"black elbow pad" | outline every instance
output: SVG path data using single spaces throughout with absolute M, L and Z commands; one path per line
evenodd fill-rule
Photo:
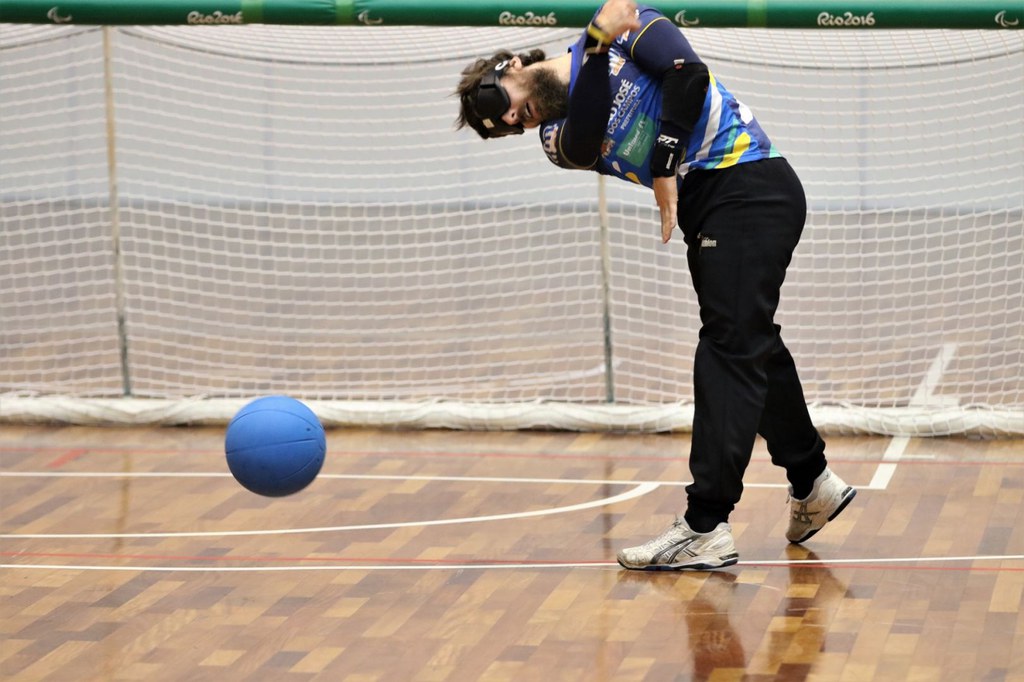
M 683 130 L 687 135 L 693 131 L 694 127 L 702 112 L 710 80 L 709 71 L 703 63 L 696 62 L 680 64 L 664 72 L 662 79 L 662 106 L 661 119 L 675 128 Z

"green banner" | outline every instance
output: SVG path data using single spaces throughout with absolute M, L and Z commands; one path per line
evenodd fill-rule
M 250 23 L 281 24 L 496 26 L 579 27 L 586 25 L 600 3 L 587 0 L 543 0 L 536 2 L 518 0 L 287 0 L 0 0 L 0 22 L 102 25 L 226 25 Z M 650 2 L 683 28 L 730 27 L 814 28 L 833 30 L 950 28 L 959 29 L 1024 29 L 1024 0 L 664 0 Z

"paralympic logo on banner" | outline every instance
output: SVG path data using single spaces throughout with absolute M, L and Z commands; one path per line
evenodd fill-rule
M 370 18 L 370 10 L 362 10 L 357 16 L 357 20 L 364 25 L 371 26 L 383 24 L 383 18 Z
M 686 10 L 684 9 L 676 14 L 674 18 L 676 23 L 677 24 L 682 27 L 692 27 L 700 25 L 700 18 L 690 19 L 686 19 Z
M 1006 15 L 1007 14 L 1006 10 L 1002 10 L 995 15 L 994 20 L 1000 27 L 1007 28 L 1014 28 L 1020 24 L 1020 19 L 1007 20 Z
M 60 16 L 59 10 L 59 6 L 53 6 L 47 13 L 47 18 L 51 20 L 53 23 L 58 24 L 70 23 L 73 17 L 70 15 L 64 16 Z

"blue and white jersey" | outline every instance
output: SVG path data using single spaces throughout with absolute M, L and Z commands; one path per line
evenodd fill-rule
M 703 109 L 687 145 L 687 151 L 679 170 L 681 176 L 692 169 L 713 169 L 724 168 L 742 163 L 781 156 L 759 124 L 749 108 L 738 101 L 710 72 L 710 81 Z
M 644 36 L 651 24 L 670 21 L 655 9 L 643 8 L 637 11 L 642 28 L 615 39 L 609 50 L 608 82 L 612 95 L 612 103 L 597 165 L 588 168 L 651 188 L 650 157 L 659 131 L 662 100 L 660 74 L 643 68 L 644 63 L 663 63 L 670 50 L 673 60 L 700 61 L 686 39 L 673 27 L 680 40 L 669 47 L 653 39 L 645 43 Z M 702 112 L 686 145 L 686 152 L 679 167 L 680 179 L 690 170 L 724 168 L 741 163 L 780 156 L 750 110 L 740 102 L 711 74 Z M 568 168 L 578 168 L 562 153 L 560 135 L 565 119 L 545 121 L 541 128 L 542 144 L 550 160 L 557 165 Z M 585 32 L 569 49 L 572 61 L 569 89 L 572 93 L 584 61 Z

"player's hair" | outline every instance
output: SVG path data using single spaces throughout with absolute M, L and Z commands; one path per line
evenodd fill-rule
M 476 99 L 481 81 L 484 75 L 494 69 L 500 62 L 510 60 L 516 55 L 507 50 L 500 50 L 489 58 L 479 58 L 464 69 L 461 74 L 461 79 L 453 95 L 459 96 L 460 102 L 460 112 L 455 121 L 456 129 L 461 129 L 468 126 L 474 129 L 483 139 L 491 137 L 476 109 Z M 533 49 L 528 52 L 517 55 L 524 66 L 546 60 L 545 51 L 538 49 Z

